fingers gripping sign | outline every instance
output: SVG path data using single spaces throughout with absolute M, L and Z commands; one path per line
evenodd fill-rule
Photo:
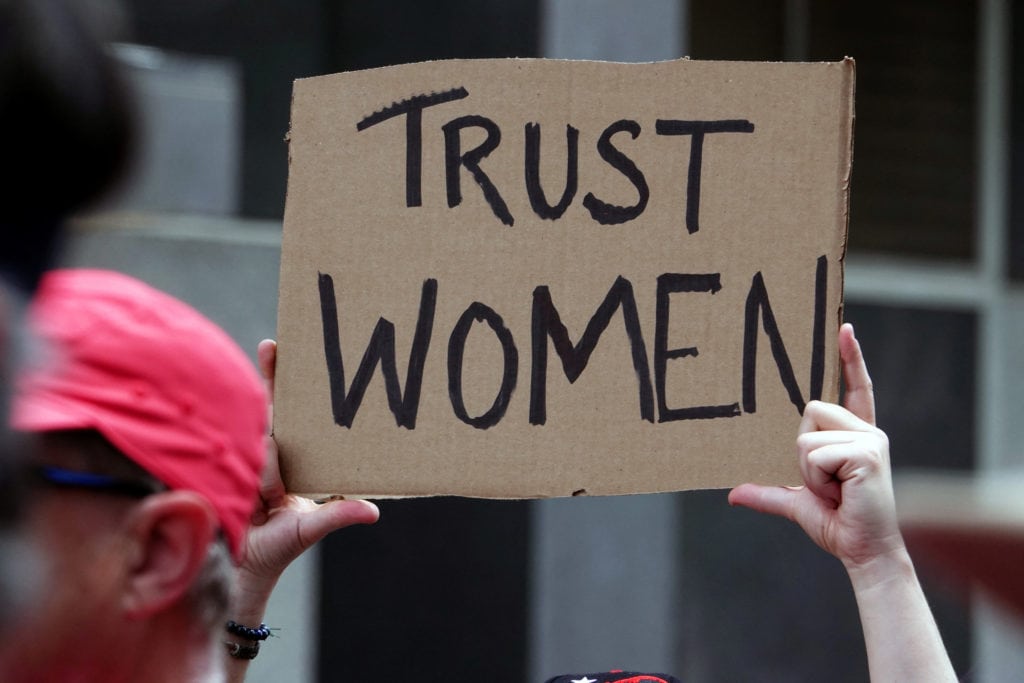
M 831 404 L 815 403 L 804 415 L 812 421 L 798 439 L 798 451 L 805 480 L 805 498 L 813 497 L 815 505 L 796 519 L 815 542 L 844 562 L 848 566 L 866 563 L 875 557 L 903 547 L 896 521 L 889 461 L 888 440 L 884 433 L 842 407 Z
M 262 506 L 256 511 L 247 540 L 248 551 L 242 568 L 274 582 L 287 566 L 307 549 L 334 530 L 355 524 L 375 523 L 379 513 L 375 505 L 364 500 L 341 500 L 320 504 L 308 499 L 287 494 L 280 472 L 277 447 L 272 435 L 267 436 L 267 459 L 260 491 Z M 265 339 L 258 347 L 258 358 L 260 369 L 266 381 L 269 396 L 273 396 L 276 356 L 276 343 Z M 268 409 L 272 416 L 273 407 L 272 399 Z
M 875 411 L 872 385 L 859 344 L 850 325 L 845 323 L 839 330 L 839 347 L 846 386 L 845 407 L 818 401 L 807 403 L 797 439 L 797 453 L 804 482 L 803 487 L 770 487 L 744 483 L 729 493 L 729 503 L 781 516 L 798 523 L 816 543 L 849 566 L 868 562 L 874 557 L 903 547 L 895 519 L 887 436 L 875 426 Z
M 233 621 L 242 624 L 261 624 L 271 593 L 285 569 L 307 550 L 331 532 L 354 524 L 373 524 L 380 513 L 372 502 L 360 500 L 338 500 L 322 504 L 288 493 L 282 480 L 278 460 L 278 449 L 272 433 L 266 437 L 266 459 L 260 489 L 260 502 L 254 514 L 247 534 L 244 560 L 237 570 L 232 609 Z M 276 361 L 276 342 L 266 339 L 258 346 L 258 359 L 271 401 L 268 407 L 272 419 L 272 402 Z M 248 659 L 228 656 L 227 672 L 230 683 L 244 680 Z

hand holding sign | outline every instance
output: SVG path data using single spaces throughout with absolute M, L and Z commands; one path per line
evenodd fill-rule
M 871 380 L 851 325 L 845 323 L 839 330 L 839 347 L 847 390 L 845 406 L 813 401 L 806 407 L 796 443 L 804 487 L 768 487 L 745 483 L 729 492 L 729 503 L 780 516 L 798 523 L 813 541 L 843 562 L 853 585 L 864 631 L 872 680 L 929 681 L 953 681 L 957 680 L 899 530 L 894 502 L 887 436 L 874 425 L 875 413 Z
M 785 517 L 799 524 L 818 545 L 841 560 L 850 570 L 869 565 L 878 557 L 900 551 L 904 547 L 896 521 L 887 438 L 874 424 L 874 403 L 871 381 L 852 325 L 844 324 L 839 331 L 839 346 L 847 389 L 845 407 L 816 401 L 807 404 L 796 445 L 805 486 L 800 487 L 770 487 L 747 484 L 738 487 L 729 494 L 730 503 Z
M 245 556 L 237 570 L 231 614 L 234 621 L 244 624 L 258 624 L 262 622 L 270 595 L 285 569 L 303 553 L 332 531 L 356 524 L 373 524 L 380 513 L 372 502 L 360 500 L 344 500 L 321 503 L 286 493 L 279 471 L 277 445 L 272 435 L 267 435 L 267 460 L 263 474 L 260 493 L 261 504 L 256 510 L 246 537 Z M 265 339 L 258 346 L 259 367 L 267 383 L 268 395 L 273 401 L 276 361 L 276 343 Z M 227 656 L 229 681 L 242 681 L 249 661 Z M 272 402 L 268 410 L 273 411 Z
M 262 504 L 256 511 L 246 540 L 247 544 L 245 560 L 241 568 L 242 573 L 257 580 L 275 581 L 289 564 L 306 550 L 332 531 L 355 524 L 375 523 L 379 514 L 377 507 L 371 502 L 363 500 L 341 500 L 318 503 L 308 499 L 288 494 L 281 479 L 278 463 L 278 450 L 273 436 L 267 436 L 268 458 L 263 474 L 260 496 Z M 276 363 L 276 342 L 265 340 L 258 345 L 258 358 L 260 369 L 267 383 L 269 396 L 273 397 Z

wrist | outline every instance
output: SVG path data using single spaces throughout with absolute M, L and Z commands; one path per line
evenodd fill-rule
M 248 618 L 254 613 L 258 622 L 278 581 L 279 575 L 269 577 L 251 570 L 243 565 L 236 569 L 232 598 L 234 609 L 248 612 L 241 617 Z
M 252 660 L 259 654 L 260 644 L 271 635 L 271 630 L 262 622 L 257 626 L 247 626 L 233 620 L 228 620 L 225 625 L 229 636 L 224 643 L 230 656 L 235 659 L 244 660 Z
M 905 547 L 901 545 L 886 552 L 874 556 L 868 560 L 859 562 L 849 561 L 844 564 L 853 587 L 856 593 L 877 589 L 889 584 L 910 581 L 916 581 L 916 573 L 911 559 Z
M 250 590 L 237 586 L 232 595 L 230 616 L 236 623 L 251 625 L 261 623 L 265 614 L 269 602 L 270 590 Z

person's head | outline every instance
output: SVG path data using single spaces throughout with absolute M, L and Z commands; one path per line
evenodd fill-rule
M 6 239 L 0 274 L 29 290 L 53 254 L 53 245 L 66 218 L 102 200 L 117 184 L 129 167 L 135 147 L 137 124 L 134 105 L 121 68 L 105 43 L 103 14 L 97 11 L 98 3 L 79 0 L 0 0 L 0 128 L 5 132 L 4 157 L 10 170 L 0 190 L 0 226 Z
M 0 129 L 5 132 L 4 159 L 9 171 L 0 187 L 0 234 L 5 242 L 0 254 L 0 414 L 6 417 L 11 379 L 17 365 L 21 333 L 21 312 L 38 279 L 57 252 L 65 219 L 99 201 L 114 187 L 129 165 L 135 142 L 135 113 L 115 60 L 107 52 L 101 32 L 105 22 L 96 11 L 98 4 L 74 0 L 0 0 Z M 24 491 L 17 476 L 20 444 L 0 426 L 0 627 L 7 625 L 17 603 L 29 600 L 23 577 L 28 566 L 19 527 Z
M 12 414 L 12 427 L 37 439 L 31 468 L 38 484 L 27 515 L 31 531 L 41 550 L 46 594 L 9 639 L 16 666 L 37 667 L 52 664 L 54 652 L 31 645 L 43 641 L 75 652 L 60 650 L 60 661 L 79 670 L 127 662 L 143 648 L 152 657 L 156 641 L 208 641 L 222 625 L 232 573 L 230 556 L 242 557 L 247 525 L 258 498 L 267 413 L 264 387 L 248 357 L 221 329 L 188 305 L 129 276 L 102 270 L 55 270 L 44 276 L 28 313 L 29 327 L 41 346 L 39 356 L 17 381 Z

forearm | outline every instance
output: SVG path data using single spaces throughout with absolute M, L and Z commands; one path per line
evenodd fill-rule
M 864 565 L 847 568 L 854 590 L 862 623 L 869 664 L 871 680 L 877 683 L 894 681 L 932 683 L 947 681 L 955 683 L 957 679 L 937 626 L 909 556 L 903 548 Z

